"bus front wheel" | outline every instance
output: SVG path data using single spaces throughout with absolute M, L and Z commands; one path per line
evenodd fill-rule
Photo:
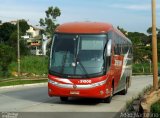
M 103 100 L 105 103 L 110 103 L 112 99 L 114 91 L 114 89 L 113 84 L 111 90 L 111 95 Z

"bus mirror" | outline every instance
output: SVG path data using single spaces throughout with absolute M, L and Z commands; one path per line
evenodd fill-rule
M 107 49 L 106 54 L 107 52 L 106 56 L 111 56 L 111 53 L 112 41 L 110 38 L 107 44 Z

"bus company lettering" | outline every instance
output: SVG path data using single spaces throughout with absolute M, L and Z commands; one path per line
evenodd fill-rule
M 115 66 L 122 66 L 122 61 L 120 60 L 115 60 Z
M 83 83 L 87 84 L 88 82 L 88 84 L 93 82 L 90 80 L 80 80 L 79 83 Z

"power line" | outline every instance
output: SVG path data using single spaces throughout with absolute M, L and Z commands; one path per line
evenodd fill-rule
M 0 15 L 0 18 L 14 18 L 17 19 L 14 17 L 3 16 Z
M 0 20 L 4 21 L 2 20 L 6 21 L 13 20 L 17 20 L 17 18 L 15 17 L 1 16 L 0 14 Z
M 28 23 L 29 19 L 22 18 L 12 17 L 8 16 L 10 17 L 6 16 L 4 16 L 0 15 L 0 20 L 2 20 L 2 22 L 12 21 L 12 20 L 17 21 L 17 19 L 21 19 L 22 20 L 23 19 L 27 21 Z M 5 21 L 3 21 L 3 20 L 4 20 Z

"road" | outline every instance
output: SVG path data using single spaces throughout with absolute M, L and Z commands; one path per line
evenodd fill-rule
M 48 83 L 39 85 L 31 86 L 15 87 L 9 88 L 0 88 L 0 112 L 8 112 L 6 111 L 13 112 L 118 112 L 125 107 L 127 101 L 132 99 L 132 98 L 137 96 L 145 87 L 151 84 L 152 84 L 152 76 L 133 76 L 132 79 L 132 84 L 128 91 L 127 95 L 116 95 L 112 98 L 112 102 L 110 104 L 108 103 L 103 103 L 99 101 L 92 99 L 75 99 L 71 98 L 68 102 L 61 102 L 58 97 L 49 97 L 47 93 L 47 84 Z

